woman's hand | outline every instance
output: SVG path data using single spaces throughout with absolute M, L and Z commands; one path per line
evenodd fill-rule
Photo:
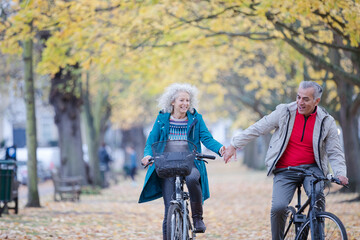
M 223 157 L 224 154 L 226 149 L 225 146 L 222 146 L 219 151 L 220 156 Z
M 147 155 L 149 156 L 145 156 L 141 161 L 141 163 L 144 167 L 145 166 L 148 164 L 149 160 L 151 157 L 152 156 Z

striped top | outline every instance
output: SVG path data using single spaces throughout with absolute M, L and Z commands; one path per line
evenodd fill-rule
M 187 140 L 187 134 L 186 136 L 188 120 L 187 117 L 186 117 L 182 119 L 176 119 L 171 116 L 170 117 L 170 122 L 169 120 L 170 125 L 169 134 L 169 140 Z

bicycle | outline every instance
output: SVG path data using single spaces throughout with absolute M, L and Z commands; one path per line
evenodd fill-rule
M 310 181 L 311 191 L 310 195 L 307 200 L 302 206 L 301 201 L 301 183 L 297 188 L 297 194 L 298 202 L 295 207 L 291 206 L 287 206 L 287 218 L 285 228 L 284 239 L 289 239 L 302 240 L 307 239 L 326 240 L 337 239 L 347 240 L 347 235 L 345 227 L 339 218 L 331 212 L 318 212 L 315 206 L 316 201 L 315 196 L 315 184 L 319 182 L 329 180 L 342 186 L 339 179 L 331 176 L 328 178 L 324 176 L 320 176 L 309 170 L 296 167 L 288 167 L 287 170 L 297 171 L 305 176 L 311 176 L 315 178 Z M 309 206 L 307 215 L 304 214 L 305 209 Z
M 185 176 L 189 175 L 195 159 L 208 163 L 204 158 L 209 159 L 215 159 L 215 156 L 198 153 L 195 145 L 189 141 L 185 140 L 172 140 L 170 141 L 165 141 L 154 143 L 152 146 L 154 157 L 150 158 L 148 163 L 143 167 L 145 168 L 154 162 L 158 176 L 164 178 L 175 177 L 175 197 L 170 203 L 167 215 L 167 224 L 166 228 L 167 232 L 167 239 L 174 240 L 195 240 L 197 231 L 194 229 L 192 221 L 190 220 L 189 209 L 189 204 L 190 196 L 188 192 L 184 191 L 185 182 Z M 194 149 L 191 151 L 188 149 Z

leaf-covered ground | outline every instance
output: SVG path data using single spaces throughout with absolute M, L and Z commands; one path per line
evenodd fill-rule
M 51 191 L 52 186 L 50 182 L 40 184 L 45 194 L 41 196 L 41 202 L 42 208 L 24 208 L 26 201 L 22 198 L 18 216 L 12 213 L 3 215 L 0 219 L 0 239 L 135 239 L 161 239 L 161 229 L 163 213 L 163 204 L 161 199 L 142 204 L 137 203 L 138 197 L 140 193 L 145 172 L 141 171 L 138 177 L 138 186 L 133 186 L 130 181 L 121 179 L 120 183 L 102 191 L 102 195 L 82 195 L 79 203 L 67 202 L 53 202 Z M 207 226 L 206 234 L 198 234 L 196 239 L 271 239 L 269 214 L 270 210 L 272 186 L 272 177 L 266 177 L 266 173 L 249 170 L 235 162 L 225 165 L 221 160 L 208 164 L 208 171 L 210 186 L 211 198 L 205 202 L 204 211 L 204 220 Z M 360 239 L 360 213 L 359 202 L 353 203 L 342 203 L 342 201 L 355 198 L 355 194 L 344 194 L 332 193 L 327 196 L 327 210 L 337 214 L 345 225 L 350 239 Z M 25 188 L 21 187 L 20 194 L 24 195 Z M 331 192 L 338 189 L 334 187 Z

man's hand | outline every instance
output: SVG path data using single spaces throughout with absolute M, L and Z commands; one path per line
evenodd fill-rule
M 230 146 L 226 148 L 225 152 L 223 157 L 224 157 L 225 164 L 226 163 L 228 163 L 231 158 L 235 155 L 236 158 L 236 148 L 234 146 L 230 145 Z
M 344 176 L 338 176 L 336 177 L 340 180 L 341 184 L 346 185 L 348 184 L 348 178 Z

